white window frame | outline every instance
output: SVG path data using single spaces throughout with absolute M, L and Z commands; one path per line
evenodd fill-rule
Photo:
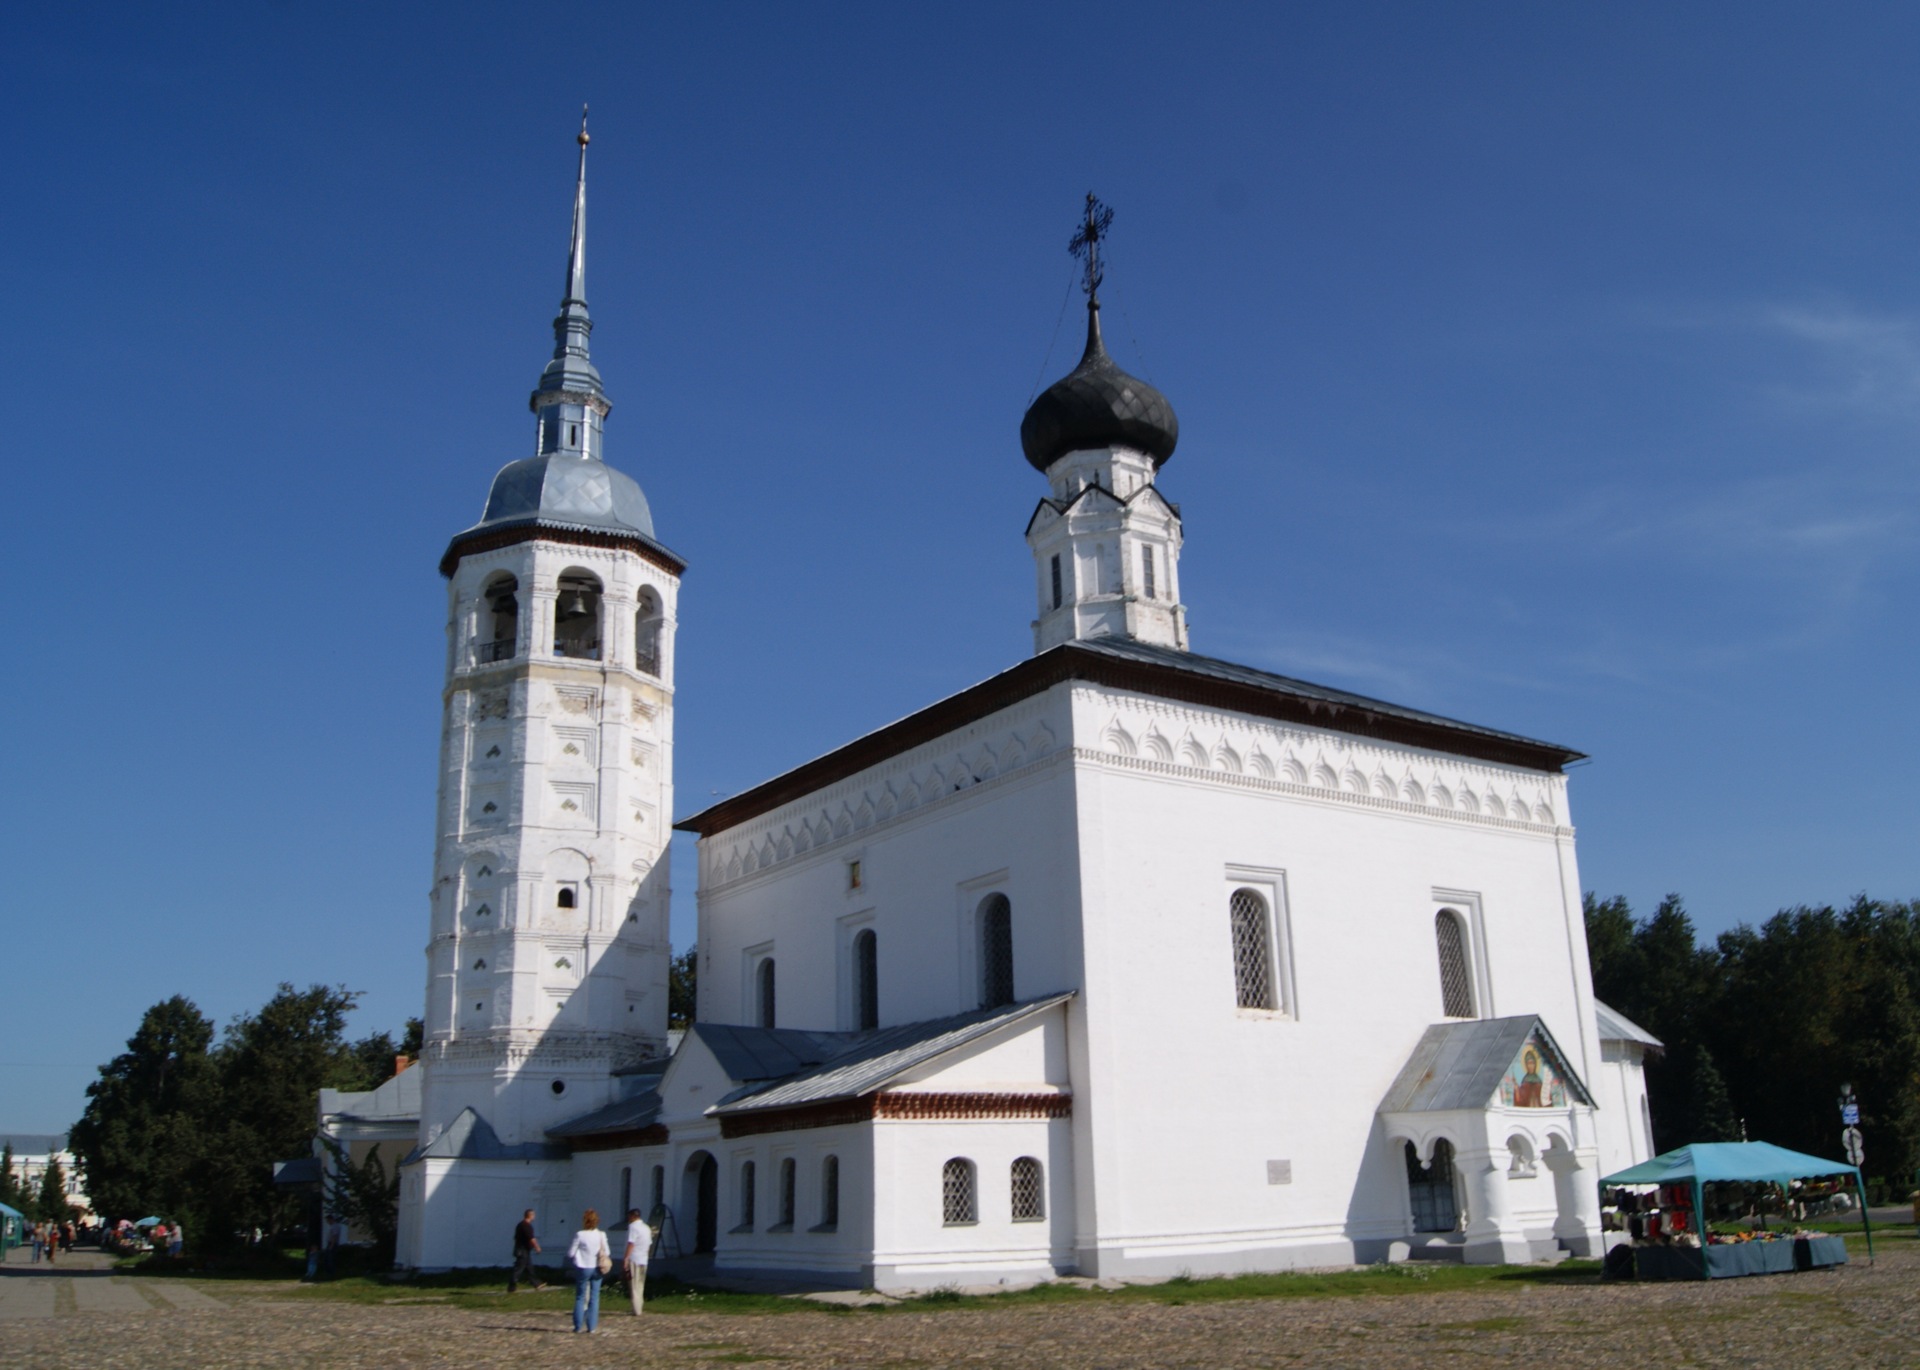
M 856 996 L 857 987 L 853 963 L 853 946 L 855 937 L 863 930 L 875 928 L 876 908 L 868 907 L 840 918 L 836 921 L 835 936 L 836 995 L 838 1025 L 841 1031 L 853 1031 L 857 1025 L 858 1006 Z
M 982 983 L 980 909 L 988 895 L 997 892 L 1006 896 L 1014 909 L 1016 926 L 1015 967 L 1018 973 L 1017 919 L 1021 901 L 1005 867 L 997 871 L 960 882 L 956 887 L 956 995 L 962 1011 L 978 1008 Z
M 741 956 L 741 989 L 739 1021 L 750 1026 L 760 1026 L 759 967 L 762 961 L 773 958 L 776 962 L 776 1008 L 777 1012 L 778 980 L 776 945 L 774 940 L 768 940 L 743 949 Z
M 1427 911 L 1426 945 L 1433 946 L 1433 919 L 1446 909 L 1452 909 L 1459 915 L 1468 965 L 1468 981 L 1473 1000 L 1473 1019 L 1484 1020 L 1497 1016 L 1494 997 L 1482 898 L 1479 892 L 1433 887 L 1432 902 Z M 1437 948 L 1434 954 L 1437 968 Z
M 1210 911 L 1219 935 L 1226 942 L 1226 1004 L 1235 1005 L 1234 1012 L 1242 1018 L 1285 1020 L 1298 1020 L 1299 1013 L 1285 869 L 1235 864 L 1226 865 L 1224 887 L 1217 904 Z M 1271 960 L 1270 972 L 1279 1007 L 1270 1010 L 1238 1008 L 1237 970 L 1232 943 L 1231 899 L 1236 889 L 1251 889 L 1265 901 L 1268 912 L 1268 949 Z

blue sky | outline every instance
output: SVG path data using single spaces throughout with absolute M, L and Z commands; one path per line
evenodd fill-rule
M 1183 581 L 1195 648 L 1572 745 L 1594 756 L 1572 779 L 1584 885 L 1650 908 L 1677 889 L 1709 932 L 1800 902 L 1920 895 L 1914 860 L 1920 393 L 1920 208 L 1912 157 L 1920 12 L 1894 5 L 640 6 L 59 6 L 13 26 L 0 57 L 10 185 L 0 243 L 12 668 L 0 674 L 7 760 L 0 1127 L 58 1130 L 149 1003 L 180 991 L 224 1022 L 292 979 L 365 990 L 356 1031 L 398 1026 L 422 998 L 445 604 L 437 556 L 478 514 L 492 472 L 532 443 L 525 397 L 547 355 L 562 282 L 577 106 L 593 102 L 589 275 L 596 357 L 614 401 L 606 452 L 647 489 L 662 539 L 690 560 L 681 606 L 677 781 L 683 814 L 1027 656 L 1032 572 L 1020 531 L 1042 488 L 1016 441 L 1027 399 L 1078 357 L 1066 242 L 1087 189 L 1116 207 L 1104 317 L 1115 356 L 1170 395 L 1183 431 L 1162 483 L 1187 520 Z M 676 852 L 675 942 L 692 936 L 692 849 Z

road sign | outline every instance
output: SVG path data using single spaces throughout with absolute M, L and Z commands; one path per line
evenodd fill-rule
M 1860 1111 L 1858 1105 L 1854 1103 L 1847 1103 L 1841 1108 L 1843 1124 L 1850 1128 L 1858 1125 L 1860 1121 Z
M 1842 1138 L 1847 1160 L 1851 1165 L 1858 1166 L 1863 1163 L 1864 1154 L 1862 1133 L 1858 1127 L 1848 1126 L 1843 1129 Z

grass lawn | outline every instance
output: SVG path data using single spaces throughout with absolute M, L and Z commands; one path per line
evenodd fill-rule
M 1562 1285 L 1599 1282 L 1598 1262 L 1569 1261 L 1556 1266 L 1509 1267 L 1416 1263 L 1324 1272 L 1281 1273 L 1212 1278 L 1179 1277 L 1165 1282 L 1102 1290 L 1055 1282 L 1017 1291 L 976 1295 L 945 1288 L 884 1304 L 854 1307 L 768 1293 L 741 1293 L 698 1288 L 659 1275 L 649 1280 L 647 1306 L 649 1314 L 702 1313 L 743 1314 L 822 1312 L 844 1315 L 978 1308 L 1004 1308 L 1035 1304 L 1120 1301 L 1178 1305 L 1229 1300 L 1326 1297 L 1510 1289 L 1516 1284 Z M 277 1299 L 387 1305 L 419 1304 L 496 1311 L 507 1304 L 561 1311 L 572 1307 L 573 1287 L 552 1277 L 543 1291 L 506 1295 L 504 1270 L 463 1270 L 396 1280 L 373 1274 L 352 1274 L 312 1284 L 298 1282 L 298 1263 L 289 1256 L 287 1278 L 262 1278 L 256 1271 L 237 1275 L 222 1293 Z M 603 1304 L 620 1303 L 623 1293 L 603 1292 Z

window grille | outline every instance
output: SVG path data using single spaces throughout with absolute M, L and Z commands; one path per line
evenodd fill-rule
M 1034 1222 L 1044 1220 L 1044 1203 L 1041 1162 L 1032 1157 L 1021 1157 L 1013 1162 L 1011 1169 L 1011 1217 L 1014 1222 Z
M 1410 1203 L 1414 1232 L 1451 1232 L 1458 1226 L 1458 1209 L 1454 1191 L 1453 1147 L 1444 1138 L 1435 1142 L 1433 1158 L 1429 1165 L 1422 1167 L 1413 1143 L 1406 1143 L 1405 1151 Z
M 760 961 L 757 973 L 758 991 L 759 1025 L 765 1028 L 776 1027 L 775 962 L 771 956 Z
M 1014 1000 L 1014 973 L 1010 902 L 1004 894 L 995 893 L 986 897 L 980 907 L 981 986 L 981 1008 L 1011 1004 Z
M 837 1155 L 829 1155 L 823 1160 L 822 1173 L 821 1225 L 827 1227 L 837 1227 L 839 1203 L 839 1163 Z
M 1453 911 L 1443 909 L 1435 917 L 1435 928 L 1445 1017 L 1472 1018 L 1474 1011 L 1464 934 L 1459 918 Z
M 942 1173 L 943 1225 L 966 1225 L 978 1222 L 974 1165 L 966 1159 L 954 1158 L 945 1163 Z
M 1277 1008 L 1266 901 L 1254 890 L 1243 888 L 1234 891 L 1230 899 L 1230 908 L 1237 1004 L 1239 1008 L 1270 1010 Z
M 1060 558 L 1057 554 L 1051 557 L 1051 582 L 1052 606 L 1055 610 L 1061 607 L 1063 598 L 1062 589 L 1062 571 Z
M 1142 548 L 1144 598 L 1151 600 L 1156 598 L 1156 561 L 1153 548 L 1144 544 Z
M 753 1226 L 755 1211 L 755 1187 L 756 1181 L 755 1164 L 752 1160 L 742 1163 L 740 1174 L 740 1227 L 750 1230 Z
M 779 1176 L 778 1223 L 791 1228 L 795 1220 L 796 1162 L 791 1157 L 781 1160 Z
M 861 1030 L 870 1030 L 878 1027 L 877 938 L 873 929 L 863 929 L 855 937 L 853 946 L 854 956 L 856 1015 L 856 1027 Z

